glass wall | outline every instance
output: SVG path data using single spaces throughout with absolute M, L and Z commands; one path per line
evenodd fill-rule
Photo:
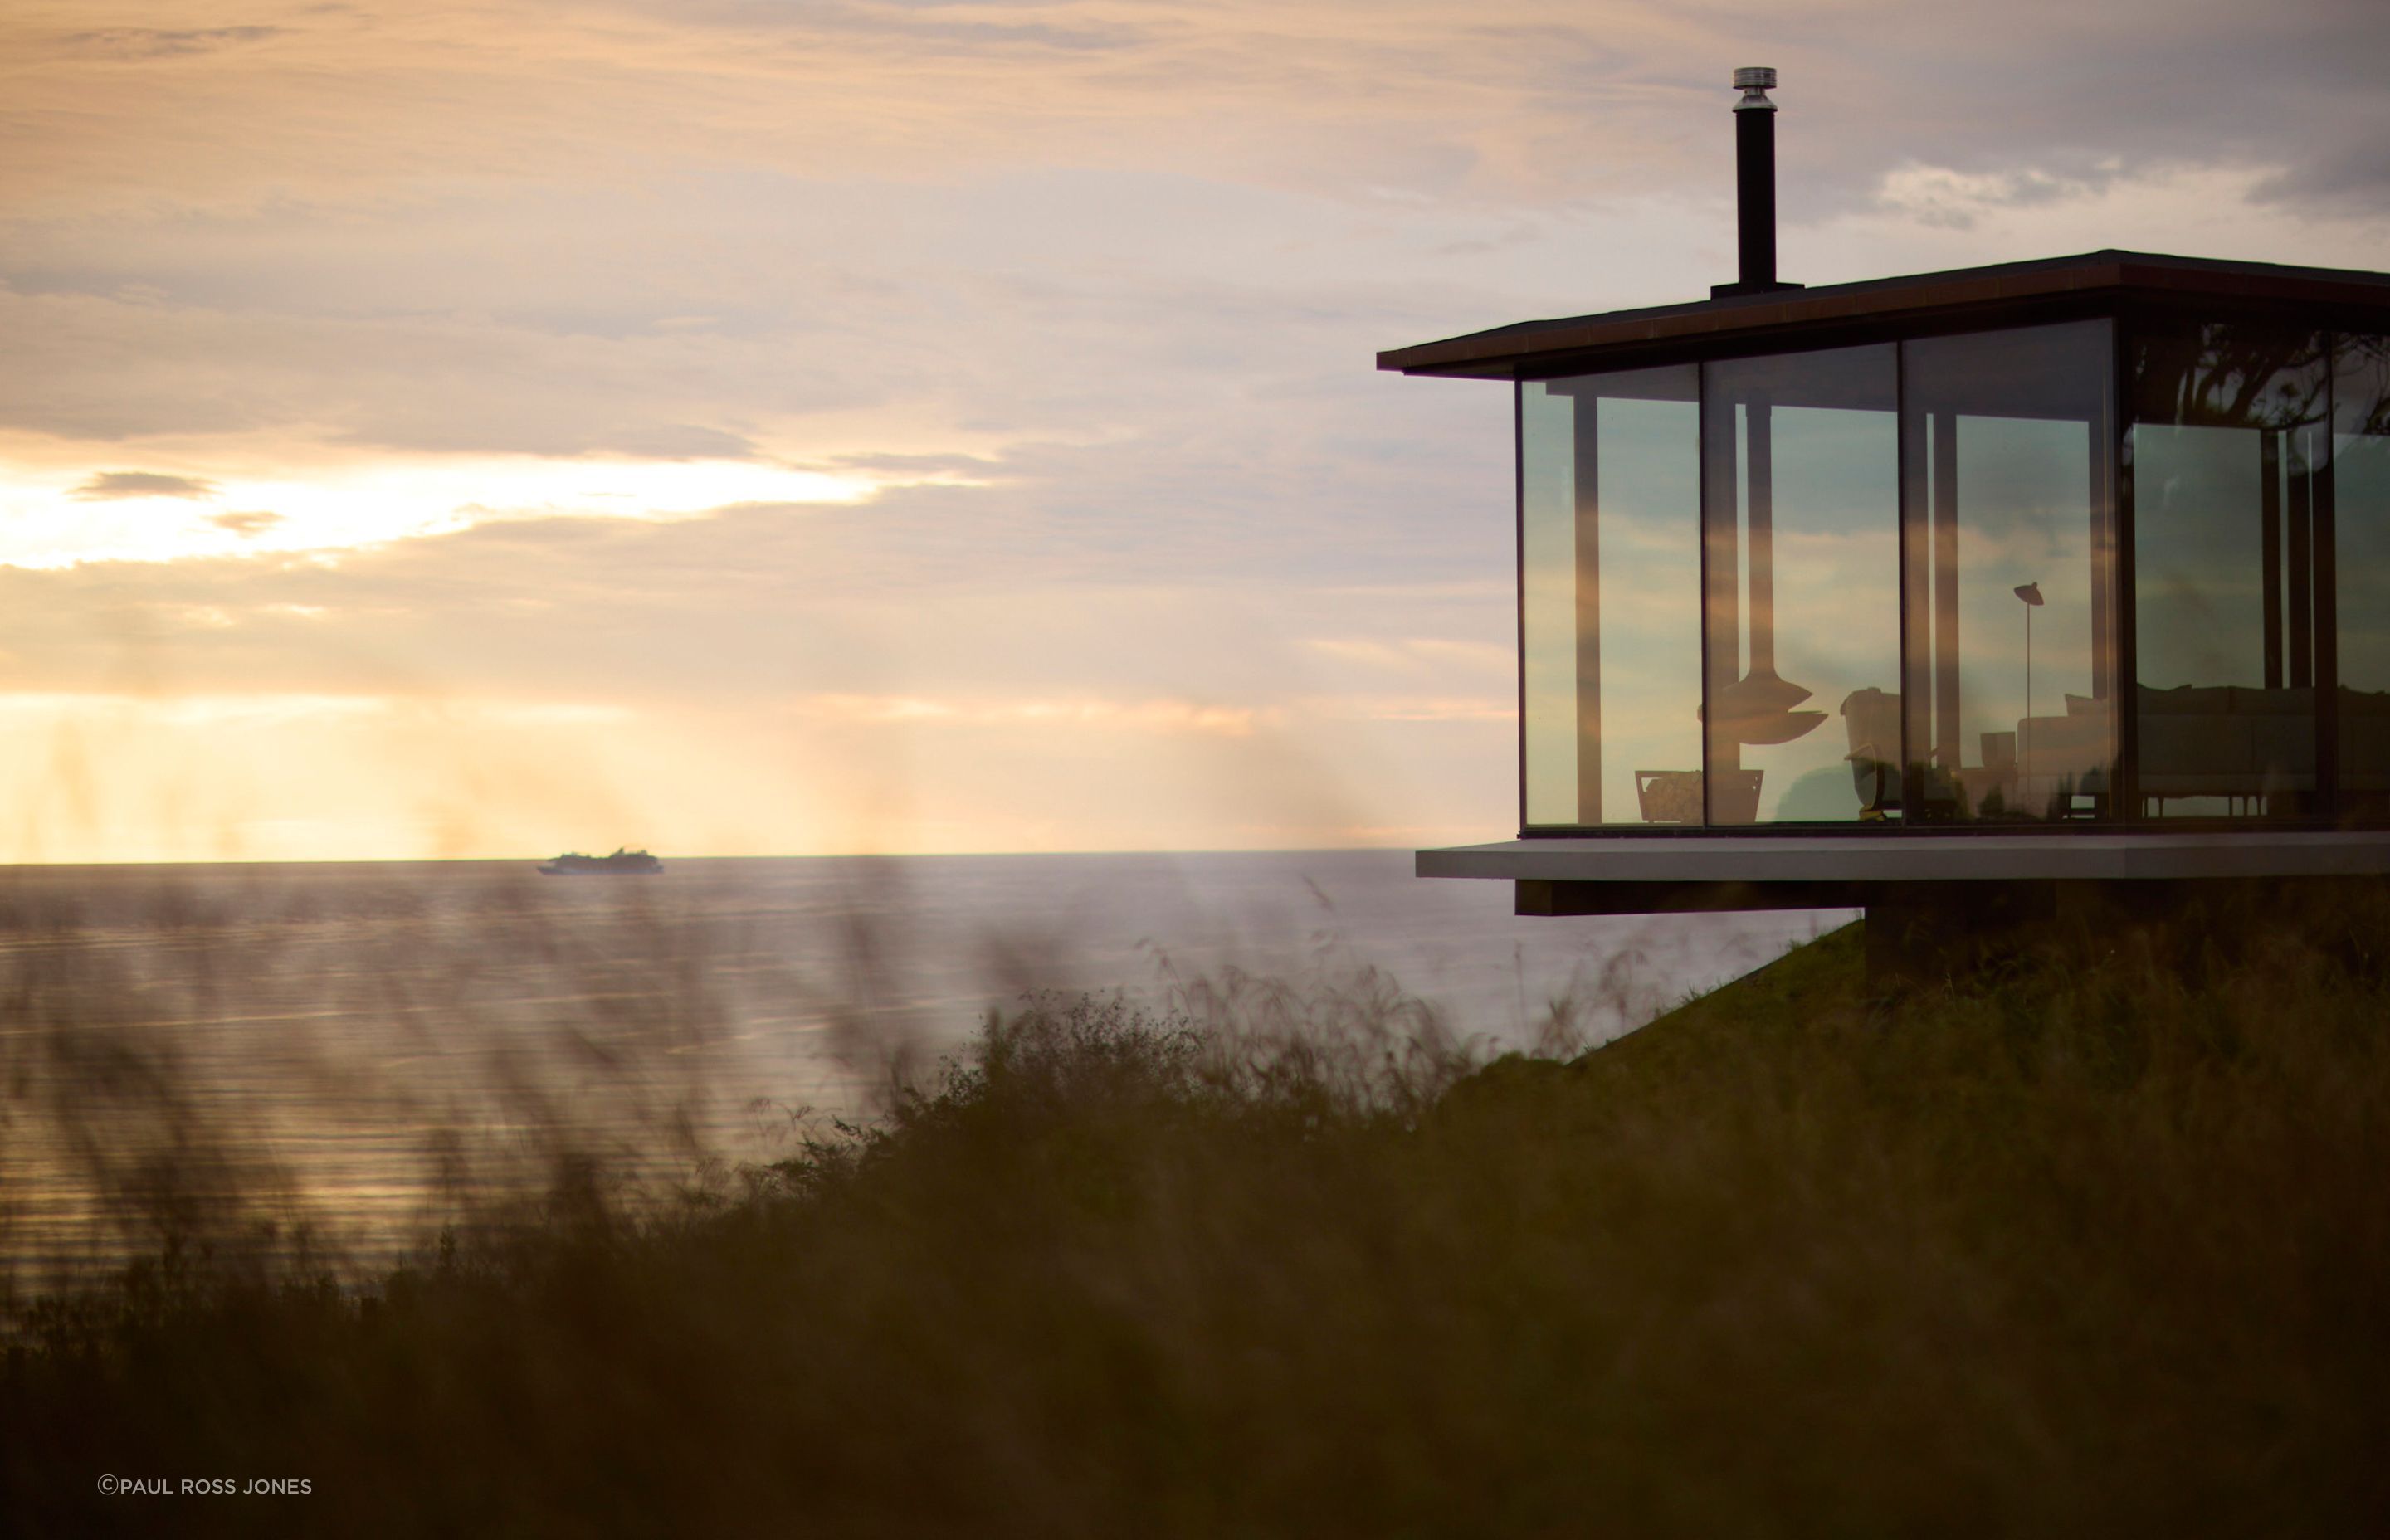
M 1525 701 L 1523 822 L 1529 828 L 1700 823 L 1702 815 L 1700 707 L 1698 374 L 1695 365 L 1524 383 L 1520 388 L 1522 668 Z
M 1703 526 L 1708 562 L 1704 599 L 1708 823 L 1882 821 L 1901 815 L 1899 561 L 1895 352 L 1890 344 L 1713 363 L 1703 369 Z
M 2335 339 L 2332 399 L 2334 516 L 2331 520 L 2337 616 L 2337 721 L 2338 810 L 2344 820 L 2390 822 L 2390 337 L 2343 334 Z
M 1522 383 L 1519 391 L 1523 826 L 1539 831 L 1600 827 L 2019 823 L 2105 817 L 2340 820 L 2390 825 L 2390 339 L 2225 323 L 2136 323 L 2119 359 L 2116 326 L 2096 320 Z M 2135 571 L 2124 571 L 2113 494 L 2131 497 Z M 2137 740 L 2133 806 L 2120 803 L 2125 737 Z
M 2257 818 L 2307 815 L 2319 808 L 2316 694 L 2319 632 L 2330 648 L 2332 596 L 2318 590 L 2319 487 L 2328 487 L 2327 356 L 2321 336 L 2241 324 L 2211 323 L 2136 329 L 2127 380 L 2132 416 L 2126 462 L 2134 501 L 2139 789 L 2143 815 Z
M 1902 343 L 1908 781 L 1919 819 L 2018 822 L 2107 813 L 2115 753 L 2111 483 L 2113 332 L 2106 321 L 1919 340 Z

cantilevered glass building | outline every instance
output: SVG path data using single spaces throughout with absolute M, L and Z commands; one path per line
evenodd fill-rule
M 1874 902 L 1900 884 L 2310 875 L 2390 871 L 2390 276 L 2115 251 L 1805 289 L 1774 278 L 1770 71 L 1739 71 L 1742 274 L 1702 302 L 1516 325 L 1381 353 L 1383 369 L 1509 381 L 1516 398 L 1520 707 L 1520 838 L 1420 857 L 1422 874 L 1513 879 L 1525 913 Z

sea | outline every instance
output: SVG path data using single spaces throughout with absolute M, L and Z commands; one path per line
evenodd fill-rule
M 669 859 L 661 874 L 543 878 L 533 862 L 0 867 L 0 1287 L 19 1288 L 205 1236 L 313 1247 L 328 1257 L 385 1259 L 509 1195 L 553 1190 L 561 1175 L 701 1192 L 878 1114 L 895 1084 L 924 1084 L 988 1018 L 1089 996 L 1223 1029 L 1425 1039 L 1475 1054 L 1580 1052 L 1852 918 L 1846 911 L 1559 919 L 1513 917 L 1508 883 L 1414 878 L 1408 850 L 1295 853 Z

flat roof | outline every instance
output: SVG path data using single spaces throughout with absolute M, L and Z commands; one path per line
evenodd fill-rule
M 2390 274 L 2102 250 L 2079 255 L 1721 298 L 1686 303 L 1521 323 L 1378 353 L 1379 369 L 1452 378 L 1517 379 L 1523 370 L 1581 359 L 1593 366 L 1604 353 L 1644 353 L 1660 347 L 1690 352 L 1703 343 L 1733 338 L 1878 322 L 1903 322 L 2094 299 L 2278 302 L 2380 312 L 2390 321 Z
M 1938 835 L 1909 831 L 1861 836 L 1813 835 L 1544 838 L 1416 852 L 1417 876 L 1561 882 L 1786 884 L 2052 880 L 2156 880 L 2390 874 L 2390 831 L 2238 831 L 2228 833 L 2096 832 L 2072 829 L 2047 833 Z

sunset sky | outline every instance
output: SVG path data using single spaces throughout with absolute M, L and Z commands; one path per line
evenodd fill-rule
M 1561 0 L 620 0 L 610 3 L 124 5 L 12 0 L 0 31 L 0 861 L 520 856 L 628 843 L 679 854 L 1404 845 L 1505 837 L 1515 822 L 1509 391 L 1375 374 L 1376 350 L 1525 318 L 1697 298 L 1732 275 L 1730 70 L 1777 66 L 1784 276 L 1816 284 L 2114 246 L 2195 255 L 2390 268 L 2390 19 L 2368 4 L 1625 4 Z

